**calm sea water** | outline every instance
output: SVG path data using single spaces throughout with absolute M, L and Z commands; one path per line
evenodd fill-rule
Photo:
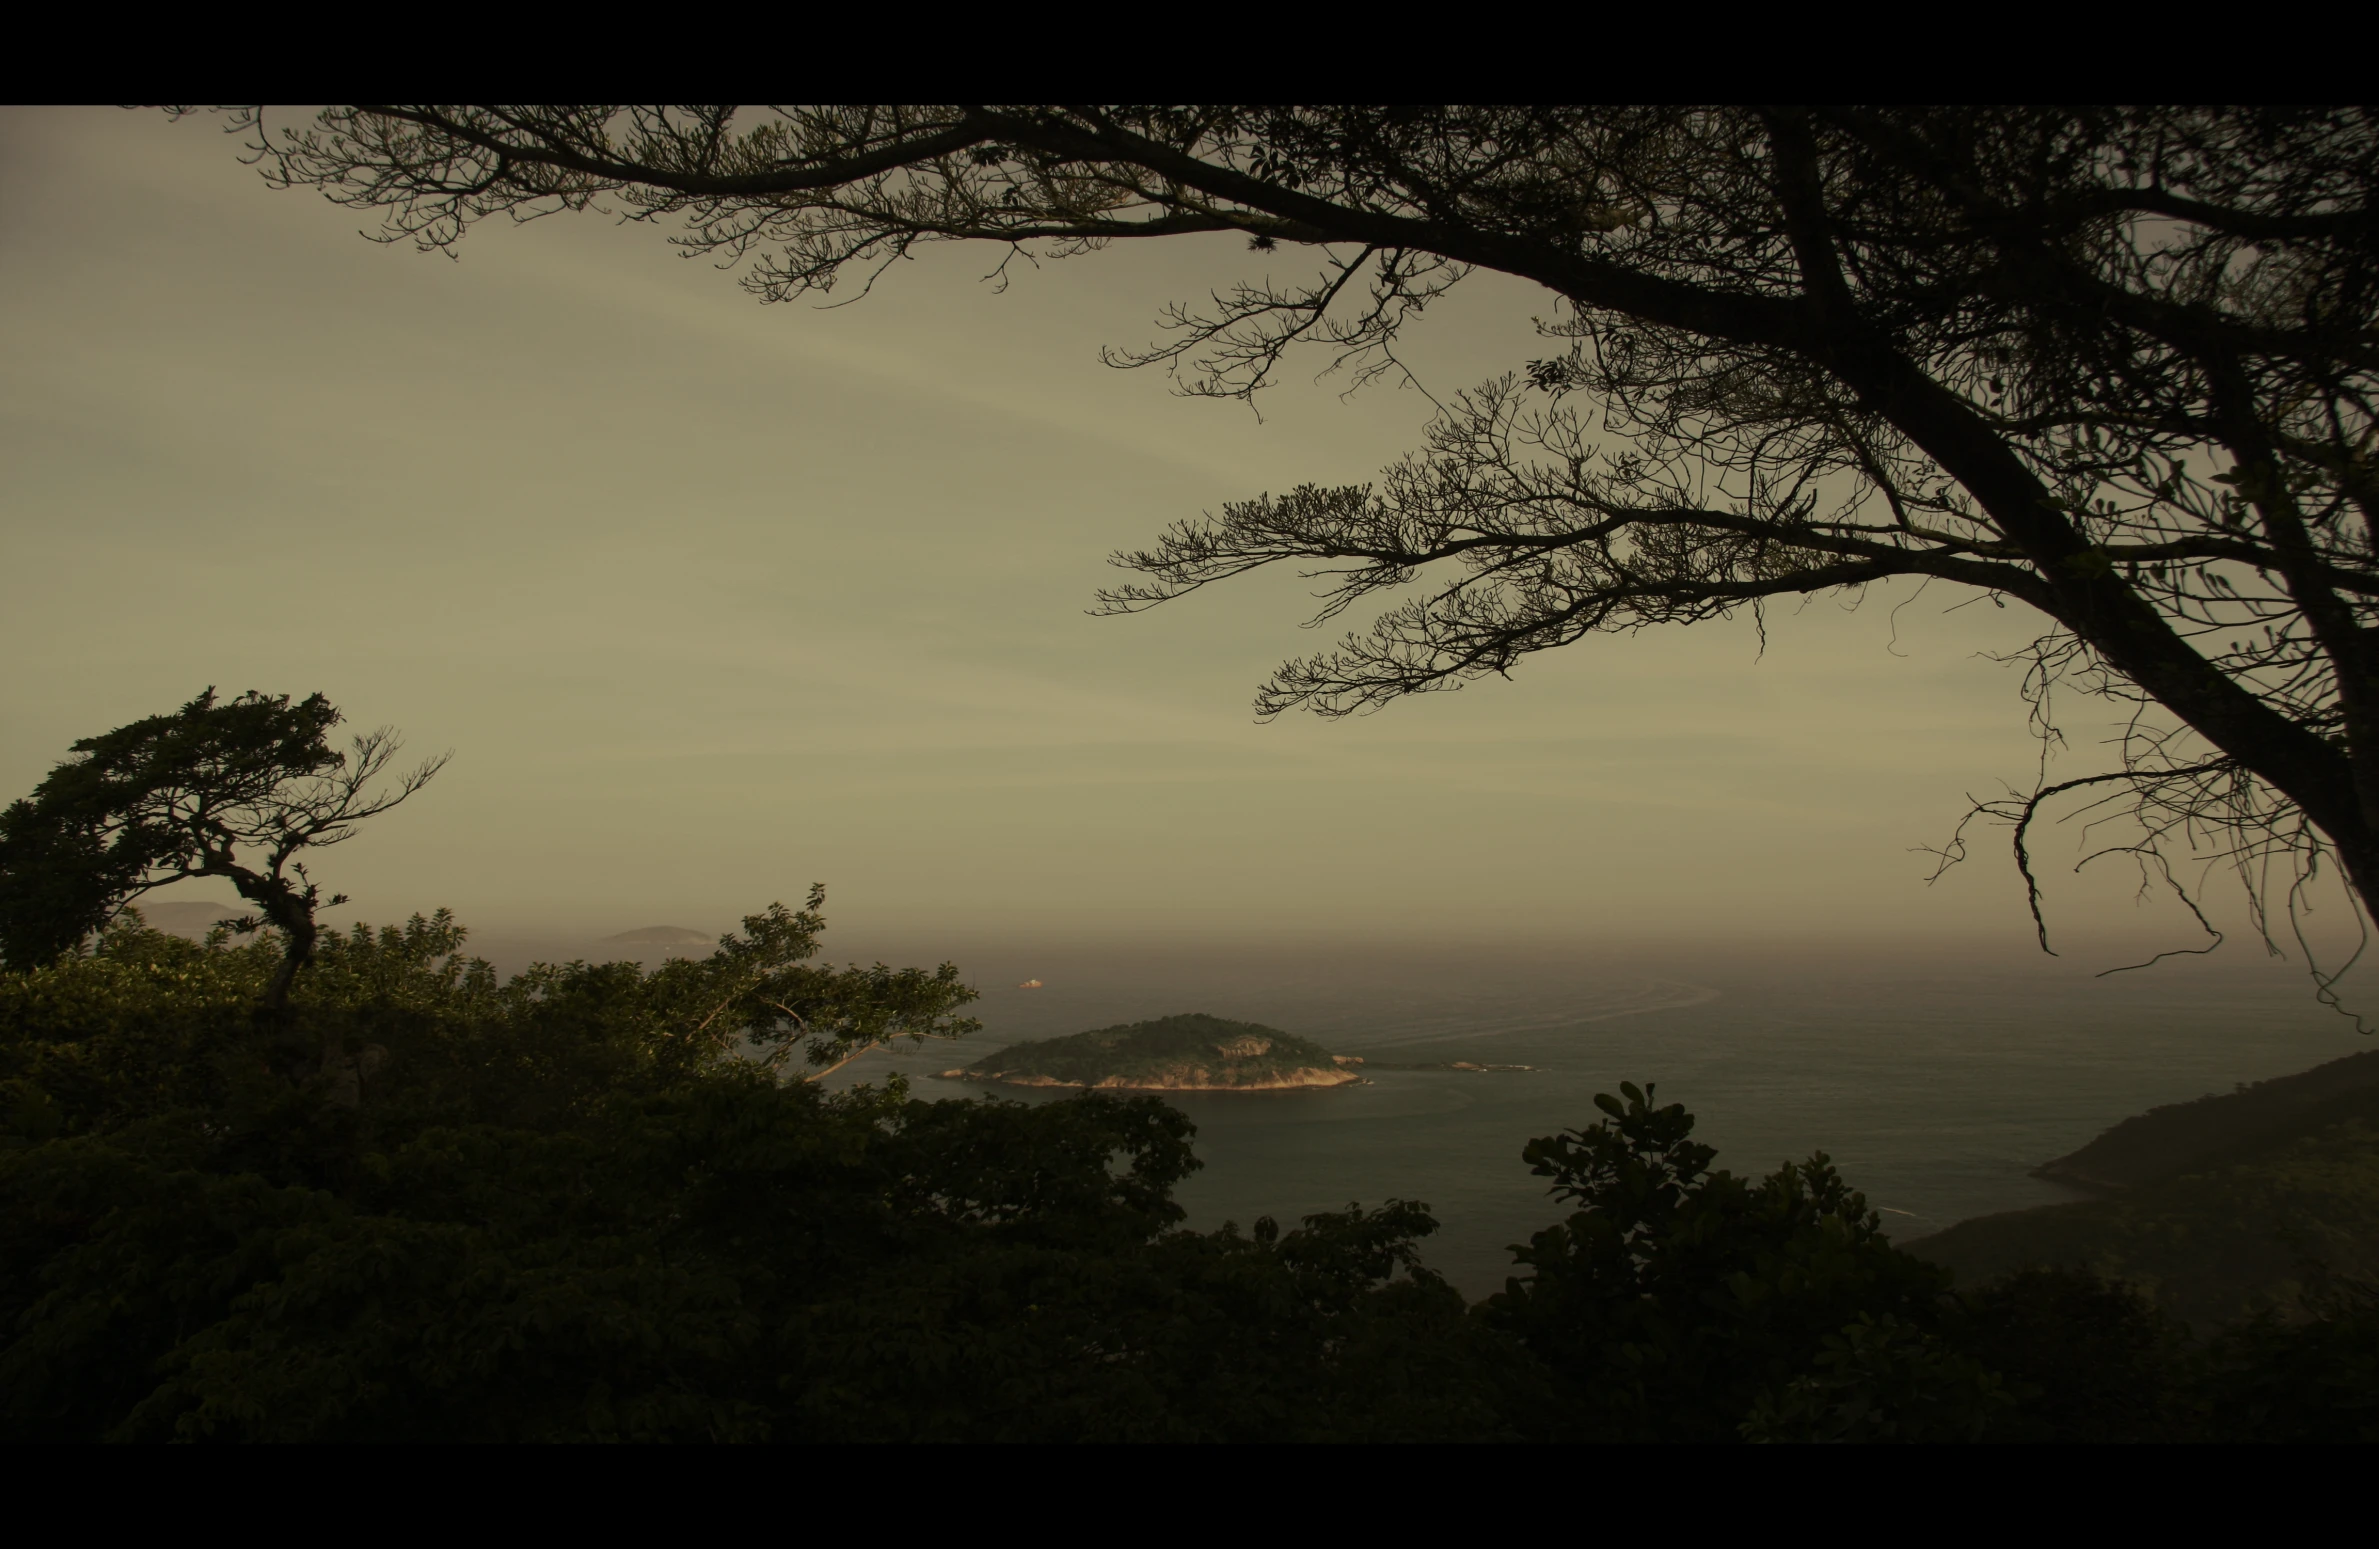
M 1593 1122 L 1592 1095 L 1632 1079 L 1690 1107 L 1724 1167 L 1759 1172 L 1824 1149 L 1905 1239 L 1981 1214 L 2076 1197 L 2027 1173 L 2132 1113 L 2300 1069 L 2375 1045 L 2314 1003 L 2302 971 L 2242 953 L 2094 980 L 2109 958 L 1975 960 L 1912 947 L 1587 950 L 1561 945 L 1231 945 L 943 948 L 984 992 L 976 1038 L 866 1056 L 841 1075 L 856 1082 L 906 1072 L 923 1098 L 977 1093 L 929 1077 L 1008 1043 L 1193 1010 L 1262 1023 L 1314 1038 L 1335 1052 L 1395 1060 L 1530 1064 L 1535 1072 L 1370 1071 L 1368 1085 L 1309 1092 L 1180 1095 L 1205 1165 L 1179 1192 L 1195 1227 L 1403 1198 L 1426 1201 L 1443 1224 L 1425 1258 L 1474 1297 L 1501 1286 L 1511 1245 L 1558 1214 L 1518 1156 L 1529 1137 Z M 1063 1100 L 1058 1094 L 993 1089 L 1025 1101 Z

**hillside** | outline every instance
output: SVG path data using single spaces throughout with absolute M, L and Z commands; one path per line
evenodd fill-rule
M 2332 1119 L 2362 1112 L 2368 1090 L 2379 1087 L 2379 1049 L 2331 1061 L 2307 1071 L 2183 1103 L 2156 1108 L 2123 1121 L 2078 1150 L 2035 1169 L 2035 1176 L 2103 1192 L 2132 1187 L 2258 1144 L 2306 1132 Z
M 1200 1014 L 1184 1014 L 1146 1022 L 1110 1027 L 1053 1039 L 1019 1043 L 993 1053 L 967 1067 L 941 1073 L 946 1078 L 1020 1085 L 1163 1091 L 1253 1090 L 1332 1087 L 1360 1082 L 1361 1077 L 1318 1044 L 1277 1029 Z
M 2101 1189 L 2106 1197 L 1975 1218 L 1902 1246 L 1957 1271 L 1960 1284 L 1974 1285 L 2032 1264 L 2072 1264 L 2135 1283 L 2167 1311 L 2203 1330 L 2268 1307 L 2286 1312 L 2298 1302 L 2307 1258 L 2341 1275 L 2379 1279 L 2379 1079 L 2379 1056 L 2365 1053 L 2230 1094 L 2150 1111 L 2123 1122 L 2078 1151 L 2042 1167 L 2039 1174 Z

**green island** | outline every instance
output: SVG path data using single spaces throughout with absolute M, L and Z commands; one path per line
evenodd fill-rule
M 1326 1088 L 1360 1083 L 1359 1058 L 1335 1056 L 1315 1042 L 1271 1027 L 1201 1014 L 1184 1014 L 1011 1045 L 965 1067 L 940 1073 L 943 1078 L 1015 1085 L 1146 1091 L 1227 1091 Z

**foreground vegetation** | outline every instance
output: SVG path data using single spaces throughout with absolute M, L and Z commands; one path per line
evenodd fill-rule
M 545 966 L 500 983 L 447 917 L 323 938 L 281 1015 L 256 1010 L 283 957 L 275 941 L 190 943 L 122 919 L 86 949 L 0 980 L 0 1433 L 14 1439 L 1212 1439 L 2345 1439 L 2379 1434 L 2379 1308 L 2338 1287 L 2291 1322 L 2257 1321 L 2197 1343 L 2133 1292 L 2076 1273 L 2027 1272 L 1960 1296 L 1943 1269 L 1898 1249 L 1823 1156 L 1758 1180 L 1714 1170 L 1683 1109 L 1626 1087 L 1590 1126 L 1526 1146 L 1566 1212 L 1522 1248 L 1507 1290 L 1471 1307 L 1418 1260 L 1432 1218 L 1414 1201 L 1205 1233 L 1186 1231 L 1171 1189 L 1196 1166 L 1187 1118 L 1151 1097 L 917 1102 L 896 1085 L 828 1094 L 718 1015 L 760 960 L 780 989 L 824 921 L 772 909 L 702 962 Z

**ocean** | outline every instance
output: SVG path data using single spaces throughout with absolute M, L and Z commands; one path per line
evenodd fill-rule
M 1423 1259 L 1473 1297 L 1501 1288 L 1513 1245 L 1560 1213 L 1519 1155 L 1528 1138 L 1595 1122 L 1593 1096 L 1630 1079 L 1690 1108 L 1723 1167 L 1758 1174 L 1824 1150 L 1903 1241 L 1979 1215 L 2080 1197 L 2028 1173 L 2130 1115 L 2373 1048 L 2350 1022 L 2318 1006 L 2301 965 L 2269 960 L 2251 943 L 2097 979 L 2123 955 L 2077 947 L 2061 958 L 1909 942 L 1722 943 L 1640 948 L 1560 942 L 1010 942 L 841 943 L 828 935 L 825 956 L 906 964 L 953 959 L 982 994 L 973 1038 L 870 1053 L 832 1078 L 837 1085 L 907 1074 L 919 1098 L 1063 1100 L 1065 1093 L 961 1085 L 932 1078 L 1006 1044 L 1190 1011 L 1261 1023 L 1313 1038 L 1335 1052 L 1391 1061 L 1531 1065 L 1532 1072 L 1368 1071 L 1368 1084 L 1325 1090 L 1172 1096 L 1195 1123 L 1202 1167 L 1177 1193 L 1195 1228 L 1270 1215 L 1288 1227 L 1308 1213 L 1398 1198 L 1427 1202 L 1441 1224 Z M 596 943 L 474 939 L 507 972 L 541 958 L 605 957 Z
M 1180 1094 L 1205 1165 L 1177 1194 L 1196 1228 L 1272 1215 L 1286 1227 L 1307 1213 L 1396 1197 L 1427 1202 L 1442 1225 L 1423 1258 L 1473 1297 L 1501 1288 L 1513 1245 L 1560 1213 L 1519 1155 L 1528 1138 L 1595 1122 L 1594 1096 L 1630 1079 L 1690 1108 L 1723 1168 L 1759 1173 L 1824 1150 L 1904 1240 L 1972 1216 L 2080 1197 L 2028 1173 L 2137 1111 L 2284 1074 L 2373 1046 L 2349 1022 L 2318 1006 L 2301 968 L 2247 957 L 2169 960 L 2148 971 L 2091 978 L 2100 959 L 1961 960 L 1928 950 L 1765 947 L 1594 951 L 1560 945 L 1331 945 L 990 950 L 978 955 L 984 1031 L 971 1039 L 867 1056 L 839 1074 L 853 1081 L 906 1072 L 923 1098 L 986 1091 L 930 1078 L 1002 1044 L 1193 1010 L 1264 1023 L 1373 1060 L 1531 1065 L 1529 1072 L 1368 1071 L 1368 1085 L 1314 1091 Z M 1023 1101 L 1063 1100 L 1058 1093 L 990 1088 Z

